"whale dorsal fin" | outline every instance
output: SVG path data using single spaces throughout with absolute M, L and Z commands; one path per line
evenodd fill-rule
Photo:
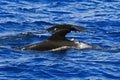
M 56 32 L 49 38 L 46 40 L 52 40 L 57 41 L 62 40 L 66 40 L 68 39 L 64 36 L 72 30 L 62 29 L 64 30 L 60 30 Z

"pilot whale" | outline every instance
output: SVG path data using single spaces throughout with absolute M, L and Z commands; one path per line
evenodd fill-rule
M 55 33 L 46 40 L 42 42 L 37 42 L 39 43 L 32 44 L 19 48 L 19 50 L 26 50 L 41 51 L 55 51 L 66 50 L 70 48 L 79 49 L 87 49 L 94 48 L 94 46 L 90 45 L 85 43 L 72 41 L 67 39 L 66 36 L 66 34 L 72 31 L 86 31 L 86 29 L 84 27 L 78 26 L 67 24 L 62 24 L 60 25 L 56 25 L 45 30 L 48 31 L 55 31 Z
M 51 31 L 57 31 L 63 29 L 67 29 L 71 31 L 71 30 L 76 31 L 80 31 L 85 32 L 86 30 L 84 27 L 80 26 L 73 25 L 69 24 L 57 24 L 59 25 L 55 25 L 51 27 L 46 29 L 46 31 L 50 32 Z

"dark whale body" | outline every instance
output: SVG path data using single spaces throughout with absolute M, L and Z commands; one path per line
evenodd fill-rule
M 87 48 L 91 48 L 93 47 L 87 44 L 80 43 L 80 45 L 73 41 L 68 40 L 65 36 L 66 34 L 73 30 L 74 31 L 85 31 L 85 28 L 73 25 L 65 24 L 61 24 L 63 25 L 56 25 L 45 30 L 50 31 L 55 31 L 55 33 L 50 37 L 46 40 L 42 42 L 37 43 L 25 46 L 21 48 L 18 49 L 22 50 L 26 50 L 41 51 L 53 51 L 62 50 L 70 48 L 75 48 L 79 47 L 81 49 Z
M 23 50 L 28 50 L 41 51 L 50 51 L 50 50 L 58 48 L 63 46 L 67 46 L 72 47 L 73 46 L 77 46 L 74 42 L 67 39 L 66 39 L 65 35 L 70 32 L 70 30 L 65 29 L 58 31 L 49 38 L 43 42 L 38 43 L 26 46 L 20 49 Z

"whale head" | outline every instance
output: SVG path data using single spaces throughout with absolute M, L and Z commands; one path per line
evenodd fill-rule
M 80 26 L 73 25 L 69 24 L 57 24 L 59 25 L 55 25 L 51 27 L 46 29 L 46 31 L 49 31 L 47 32 L 52 31 L 56 31 L 64 29 L 67 29 L 71 31 L 78 31 L 85 32 L 86 30 L 84 27 Z

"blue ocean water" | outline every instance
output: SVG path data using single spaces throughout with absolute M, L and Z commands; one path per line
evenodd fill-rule
M 0 3 L 0 80 L 120 80 L 120 0 L 1 0 Z M 67 38 L 71 39 L 75 39 L 76 41 L 88 43 L 92 45 L 96 45 L 104 48 L 101 50 L 94 49 L 84 50 L 79 50 L 71 49 L 63 53 L 47 52 L 22 51 L 15 50 L 15 48 L 23 46 L 29 44 L 37 42 L 42 41 L 48 38 L 52 34 L 45 32 L 47 33 L 41 31 L 56 24 L 62 24 L 64 23 L 78 25 L 83 26 L 91 32 L 81 33 L 83 32 L 72 32 L 67 35 Z

